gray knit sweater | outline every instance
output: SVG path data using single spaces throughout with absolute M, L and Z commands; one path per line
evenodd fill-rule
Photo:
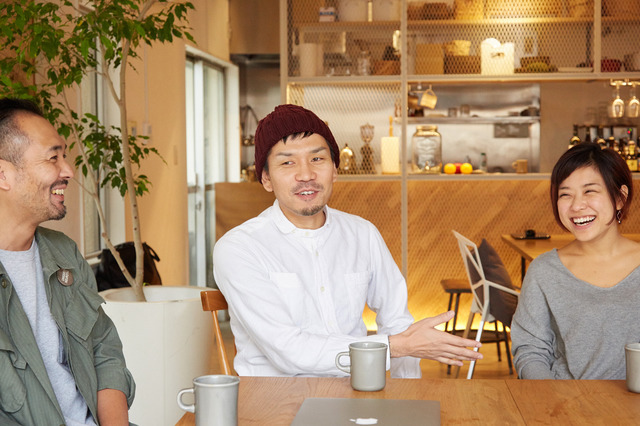
M 519 377 L 525 379 L 625 379 L 625 362 L 624 347 L 626 343 L 640 342 L 640 266 L 615 286 L 608 288 L 597 287 L 578 279 L 563 265 L 555 249 L 536 258 L 531 264 L 527 272 L 516 312 L 514 316 L 511 330 L 513 345 L 514 362 Z

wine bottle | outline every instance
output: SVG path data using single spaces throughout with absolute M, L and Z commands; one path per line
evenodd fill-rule
M 607 143 L 607 148 L 614 148 L 615 144 L 616 144 L 616 140 L 614 136 L 614 129 L 612 125 L 610 128 L 610 134 L 607 140 L 606 145 Z
M 599 145 L 601 149 L 607 148 L 606 147 L 606 141 L 603 137 L 603 127 L 599 125 L 597 133 L 597 138 L 595 142 Z
M 581 141 L 578 135 L 578 125 L 573 124 L 573 135 L 570 140 L 568 147 L 569 150 L 578 144 L 582 142 Z
M 636 150 L 636 145 L 635 141 L 631 140 L 630 140 L 628 144 L 628 153 L 626 158 L 627 164 L 631 172 L 637 172 L 638 170 L 638 160 Z

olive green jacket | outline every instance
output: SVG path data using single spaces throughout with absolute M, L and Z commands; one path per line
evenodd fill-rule
M 37 228 L 36 237 L 44 274 L 45 288 L 51 311 L 60 331 L 62 343 L 77 387 L 84 398 L 93 417 L 97 421 L 97 391 L 108 388 L 120 390 L 126 394 L 129 407 L 133 401 L 135 386 L 133 379 L 125 364 L 121 343 L 115 327 L 100 306 L 105 301 L 97 293 L 94 274 L 72 240 L 61 233 L 44 228 Z M 0 262 L 0 424 L 41 425 L 64 425 L 64 418 L 56 398 L 29 322 L 7 273 Z M 73 281 L 58 278 L 57 273 L 60 269 L 71 271 Z

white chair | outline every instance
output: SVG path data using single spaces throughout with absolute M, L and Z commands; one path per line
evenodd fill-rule
M 480 324 L 479 324 L 475 340 L 480 341 L 485 323 L 490 323 L 496 321 L 496 318 L 490 314 L 490 290 L 493 288 L 513 295 L 519 298 L 519 292 L 486 279 L 477 245 L 454 230 L 453 233 L 457 240 L 459 249 L 461 254 L 471 289 L 473 299 L 468 321 L 463 337 L 467 338 L 471 329 L 475 314 L 481 314 Z M 504 340 L 505 344 L 510 368 L 511 368 L 511 357 L 505 325 L 502 323 L 505 337 Z M 475 366 L 475 361 L 471 361 L 467 376 L 467 380 L 472 378 Z M 458 367 L 456 376 L 459 372 Z

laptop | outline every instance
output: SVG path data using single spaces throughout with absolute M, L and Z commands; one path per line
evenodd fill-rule
M 407 426 L 411 425 L 440 426 L 440 401 L 427 400 L 362 399 L 338 398 L 305 398 L 291 426 L 324 426 L 331 425 L 342 426 L 368 425 L 391 426 Z

